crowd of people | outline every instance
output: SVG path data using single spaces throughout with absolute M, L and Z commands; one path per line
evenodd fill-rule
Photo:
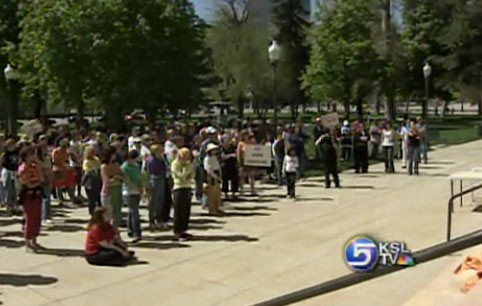
M 236 127 L 216 127 L 207 123 L 197 126 L 186 124 L 169 125 L 165 128 L 148 131 L 136 127 L 129 133 L 71 130 L 67 126 L 31 137 L 0 139 L 2 146 L 1 162 L 0 200 L 12 214 L 24 214 L 23 228 L 28 252 L 37 252 L 43 248 L 37 241 L 42 223 L 46 225 L 52 223 L 52 198 L 58 199 L 59 206 L 76 207 L 85 203 L 91 218 L 89 222 L 85 253 L 88 263 L 98 265 L 122 265 L 134 259 L 135 255 L 120 236 L 118 229 L 125 226 L 132 243 L 138 242 L 143 236 L 140 215 L 140 203 L 144 202 L 148 208 L 149 232 L 172 229 L 174 241 L 190 239 L 189 224 L 193 196 L 209 214 L 218 217 L 225 216 L 223 200 L 234 199 L 241 195 L 258 196 L 257 180 L 264 176 L 281 186 L 286 184 L 287 198 L 296 199 L 296 182 L 304 177 L 310 161 L 306 154 L 307 135 L 302 122 L 285 126 L 275 135 L 269 131 L 269 123 L 262 123 Z M 331 188 L 331 178 L 337 188 L 341 187 L 339 176 L 341 160 L 349 161 L 353 159 L 355 173 L 367 173 L 370 158 L 376 158 L 382 150 L 387 174 L 395 172 L 394 155 L 399 154 L 410 175 L 419 173 L 420 154 L 427 161 L 427 145 L 426 126 L 422 120 L 406 120 L 397 130 L 390 122 L 365 124 L 359 119 L 352 123 L 345 121 L 341 127 L 323 127 L 321 118 L 316 118 L 312 137 L 316 153 L 315 162 L 321 162 L 325 171 L 325 188 Z M 249 145 L 262 145 L 271 144 L 273 164 L 271 168 L 256 168 L 246 162 L 246 150 Z M 127 219 L 123 220 L 122 210 L 125 205 L 128 210 Z

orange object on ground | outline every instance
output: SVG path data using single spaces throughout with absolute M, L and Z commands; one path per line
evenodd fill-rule
M 476 285 L 482 277 L 482 259 L 476 257 L 468 256 L 463 263 L 458 266 L 454 272 L 454 274 L 457 274 L 465 270 L 474 270 L 478 273 L 468 278 L 461 289 L 462 292 L 467 292 L 475 287 Z

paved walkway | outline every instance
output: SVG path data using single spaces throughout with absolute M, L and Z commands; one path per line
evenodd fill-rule
M 420 177 L 408 177 L 403 173 L 385 176 L 381 165 L 372 167 L 369 174 L 357 176 L 348 172 L 341 175 L 343 190 L 324 190 L 321 178 L 314 178 L 301 183 L 297 191 L 301 198 L 295 203 L 284 198 L 285 191 L 271 186 L 264 186 L 261 198 L 232 203 L 227 217 L 217 218 L 206 216 L 198 205 L 193 208 L 192 233 L 197 236 L 194 241 L 178 244 L 170 242 L 171 232 L 152 234 L 145 232 L 146 239 L 133 248 L 145 263 L 124 268 L 103 268 L 88 266 L 81 257 L 85 236 L 85 225 L 88 219 L 87 209 L 57 209 L 55 225 L 44 229 L 40 242 L 49 248 L 48 255 L 26 254 L 23 247 L 19 221 L 0 215 L 0 300 L 6 305 L 81 305 L 96 304 L 121 306 L 127 305 L 247 305 L 350 273 L 343 262 L 342 249 L 347 239 L 356 234 L 369 234 L 382 240 L 403 240 L 414 251 L 445 240 L 446 204 L 449 194 L 448 174 L 482 165 L 482 140 L 460 146 L 439 149 L 431 154 L 432 163 L 422 166 Z M 355 300 L 357 305 L 401 305 L 414 296 L 417 282 L 409 282 L 411 273 L 403 272 L 304 302 L 299 305 L 344 305 Z M 466 206 L 454 215 L 454 236 L 480 228 L 480 215 L 471 211 L 475 206 Z M 429 263 L 412 269 L 420 274 L 420 282 L 427 283 L 435 274 Z M 366 288 L 395 294 L 385 294 L 387 300 L 381 301 Z

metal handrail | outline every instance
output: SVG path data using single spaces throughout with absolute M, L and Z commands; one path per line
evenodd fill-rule
M 480 184 L 472 187 L 466 190 L 460 192 L 452 196 L 451 197 L 448 202 L 448 209 L 447 230 L 447 241 L 451 241 L 451 230 L 452 218 L 452 214 L 454 210 L 454 200 L 467 194 L 475 191 L 482 188 L 482 184 Z

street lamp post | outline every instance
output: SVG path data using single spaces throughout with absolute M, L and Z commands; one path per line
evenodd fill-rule
M 14 68 L 8 63 L 5 69 L 4 68 L 4 73 L 8 90 L 7 95 L 7 119 L 6 134 L 11 137 L 16 137 L 17 135 L 16 113 L 16 109 L 14 101 L 15 96 L 14 87 L 14 82 L 16 78 L 16 73 Z
M 425 119 L 427 119 L 428 104 L 429 94 L 429 82 L 432 71 L 432 69 L 431 65 L 427 62 L 426 62 L 423 68 L 423 72 L 425 81 L 425 100 L 423 106 L 422 113 L 422 117 Z
M 281 54 L 281 49 L 276 40 L 273 40 L 268 50 L 270 62 L 271 62 L 273 75 L 273 107 L 274 111 L 273 136 L 275 139 L 277 136 L 277 111 L 278 113 L 277 104 L 277 67 Z

